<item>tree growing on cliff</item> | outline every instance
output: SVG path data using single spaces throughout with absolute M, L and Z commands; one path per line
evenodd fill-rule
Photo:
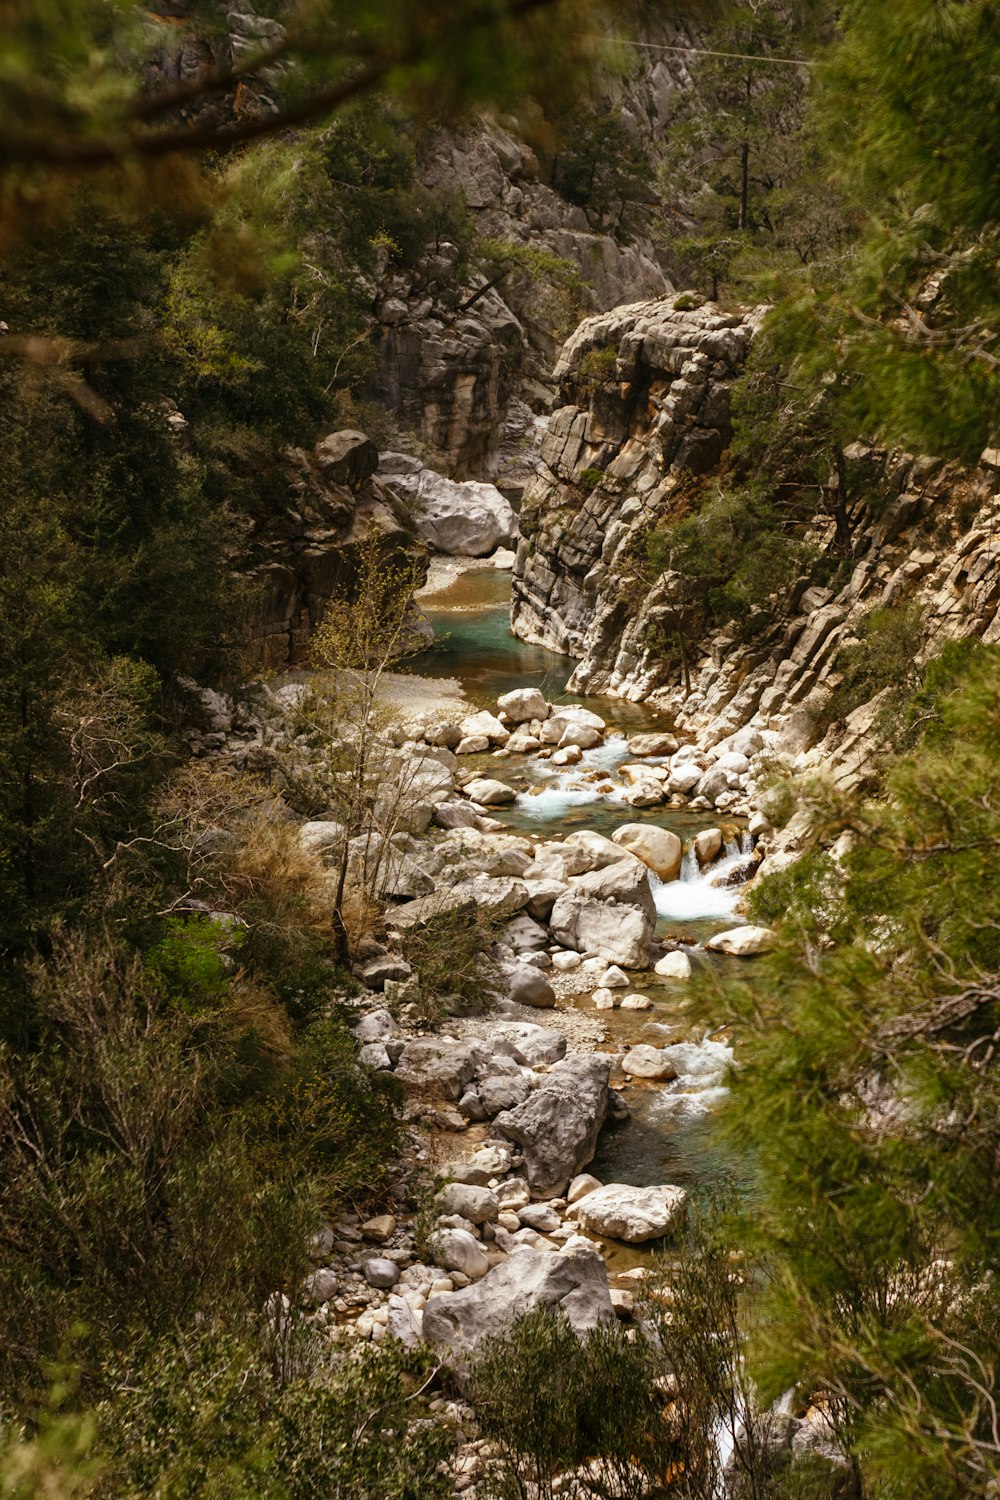
M 786 224 L 801 215 L 794 193 L 805 173 L 803 128 L 809 60 L 796 67 L 807 40 L 800 16 L 770 2 L 731 6 L 711 33 L 711 44 L 687 59 L 693 87 L 679 96 L 676 116 L 671 125 L 659 182 L 663 199 L 662 233 L 665 249 L 680 276 L 690 278 L 715 299 L 742 263 L 752 264 L 756 245 L 767 255 L 779 256 Z

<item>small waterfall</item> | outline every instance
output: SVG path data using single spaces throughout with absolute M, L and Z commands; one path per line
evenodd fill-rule
M 724 859 L 730 859 L 743 853 L 739 836 L 724 841 Z
M 713 884 L 714 879 L 743 856 L 735 846 L 731 853 L 727 845 L 726 857 L 702 870 L 693 843 L 684 850 L 679 878 L 666 884 L 651 874 L 650 881 L 658 914 L 671 920 L 682 922 L 706 919 L 726 920 L 733 916 L 740 894 L 740 888 L 721 888 Z

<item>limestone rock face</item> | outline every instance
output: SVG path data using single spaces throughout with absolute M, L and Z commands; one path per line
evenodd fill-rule
M 444 1356 L 453 1375 L 461 1385 L 481 1344 L 503 1332 L 510 1324 L 536 1308 L 547 1307 L 564 1314 L 579 1338 L 614 1318 L 603 1260 L 597 1250 L 579 1240 L 558 1253 L 518 1244 L 506 1260 L 470 1286 L 452 1294 L 431 1298 L 423 1312 L 423 1339 Z
M 623 1184 L 607 1184 L 591 1191 L 570 1206 L 567 1216 L 594 1233 L 630 1243 L 643 1243 L 672 1232 L 683 1222 L 687 1196 L 683 1188 L 670 1185 L 661 1185 L 642 1188 Z
M 570 1057 L 555 1065 L 542 1083 L 523 1104 L 498 1116 L 494 1122 L 495 1133 L 515 1141 L 521 1148 L 532 1198 L 547 1199 L 562 1193 L 570 1181 L 593 1159 L 599 1134 L 608 1112 L 610 1059 L 602 1054 Z
M 300 449 L 289 450 L 286 463 L 287 503 L 256 516 L 246 544 L 258 596 L 249 623 L 250 644 L 265 667 L 280 668 L 304 660 L 309 637 L 336 591 L 350 588 L 356 573 L 359 547 L 368 536 L 377 535 L 390 563 L 426 558 L 426 550 L 408 509 L 376 476 L 377 450 L 364 434 L 346 429 L 323 437 L 310 453 Z M 413 620 L 413 650 L 427 644 L 425 626 L 415 612 Z
M 584 321 L 564 347 L 554 371 L 566 404 L 554 413 L 541 447 L 542 468 L 525 490 L 521 513 L 522 537 L 515 566 L 512 621 L 517 636 L 584 659 L 571 680 L 574 690 L 604 690 L 652 653 L 641 641 L 651 621 L 645 608 L 640 619 L 622 591 L 616 561 L 627 556 L 637 518 L 645 525 L 667 504 L 678 477 L 684 471 L 706 472 L 717 463 L 730 439 L 729 386 L 742 366 L 754 326 L 753 316 L 723 314 L 711 304 L 690 310 L 670 297 L 625 305 Z M 588 357 L 606 352 L 615 358 L 606 380 L 594 386 Z M 582 492 L 578 483 L 585 472 L 603 472 L 603 480 Z

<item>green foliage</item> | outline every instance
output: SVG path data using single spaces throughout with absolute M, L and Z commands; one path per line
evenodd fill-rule
M 286 1316 L 273 1330 L 274 1347 L 269 1358 L 267 1344 L 214 1331 L 205 1336 L 162 1343 L 136 1363 L 119 1365 L 108 1373 L 121 1395 L 98 1408 L 97 1415 L 108 1456 L 106 1480 L 97 1489 L 98 1496 L 180 1496 L 265 1497 L 269 1500 L 325 1500 L 336 1494 L 367 1500 L 446 1500 L 451 1488 L 441 1466 L 454 1442 L 446 1423 L 428 1421 L 412 1397 L 428 1371 L 428 1354 L 389 1346 L 353 1357 L 324 1345 L 308 1326 Z
M 762 608 L 811 567 L 816 553 L 788 529 L 785 516 L 769 498 L 751 489 L 739 489 L 714 495 L 692 514 L 648 534 L 646 555 L 654 571 L 676 570 L 698 587 L 709 621 L 716 625 L 731 624 L 745 638 L 770 624 L 770 613 Z
M 399 1089 L 391 1076 L 362 1070 L 356 1062 L 356 1047 L 345 1023 L 337 1018 L 313 1021 L 303 1032 L 294 1058 L 261 1101 L 254 1118 L 253 1134 L 260 1157 L 280 1171 L 284 1163 L 292 1163 L 296 1171 L 315 1182 L 326 1208 L 332 1209 L 344 1202 L 365 1204 L 378 1198 L 389 1183 L 402 1140 L 398 1111 Z
M 405 957 L 420 978 L 422 996 L 432 1015 L 441 1013 L 449 1002 L 460 1005 L 462 1013 L 481 1013 L 489 1008 L 497 992 L 499 977 L 498 967 L 490 954 L 502 925 L 478 906 L 465 904 L 443 911 L 404 933 L 402 946 Z
M 755 295 L 754 282 L 786 265 L 805 265 L 841 251 L 846 240 L 846 224 L 834 192 L 815 193 L 815 177 L 822 170 L 819 144 L 806 116 L 809 53 L 828 30 L 829 7 L 729 4 L 712 29 L 710 45 L 689 59 L 692 87 L 679 97 L 660 174 L 662 208 L 659 230 L 674 278 L 718 299 L 724 286 L 737 296 Z M 791 67 L 786 60 L 803 57 L 803 68 Z
M 646 205 L 651 197 L 653 172 L 647 148 L 635 132 L 622 119 L 619 110 L 597 110 L 578 107 L 552 121 L 557 143 L 550 155 L 548 167 L 549 184 L 566 199 L 584 208 L 594 227 L 608 230 L 621 239 L 627 239 L 636 222 L 633 211 L 636 205 Z
M 676 1451 L 655 1383 L 656 1363 L 650 1346 L 640 1339 L 633 1343 L 617 1325 L 598 1327 L 581 1342 L 563 1316 L 541 1307 L 522 1318 L 483 1351 L 472 1372 L 471 1389 L 478 1420 L 501 1457 L 490 1492 L 499 1497 L 534 1495 L 547 1500 L 558 1492 L 562 1471 L 585 1467 L 579 1481 L 580 1495 L 612 1494 L 624 1500 L 638 1500 L 649 1493 L 650 1480 L 666 1474 Z
M 991 106 L 998 43 L 990 4 L 954 5 L 918 0 L 890 8 L 860 0 L 843 9 L 841 36 L 819 71 L 814 118 L 825 147 L 827 169 L 863 229 L 857 249 L 839 267 L 819 266 L 788 285 L 773 326 L 802 383 L 813 387 L 835 376 L 842 384 L 842 430 L 921 450 L 972 459 L 990 442 L 996 425 L 997 371 L 992 351 L 999 314 L 996 275 L 997 192 L 994 153 L 984 124 Z
M 853 710 L 883 693 L 875 729 L 882 740 L 891 742 L 903 729 L 904 711 L 922 678 L 917 658 L 922 642 L 922 608 L 916 601 L 905 604 L 873 609 L 858 626 L 858 639 L 841 647 L 833 665 L 841 680 L 831 695 L 825 710 L 825 718 L 830 722 L 846 718 Z
M 752 1368 L 765 1400 L 790 1387 L 823 1393 L 863 1494 L 941 1500 L 985 1493 L 998 1474 L 989 1413 L 998 1393 L 997 1217 L 991 1197 L 997 1151 L 998 1083 L 993 1040 L 1000 1017 L 1000 926 L 992 870 L 998 852 L 996 738 L 1000 728 L 1000 675 L 995 648 L 952 654 L 933 676 L 934 716 L 916 747 L 890 767 L 882 801 L 866 802 L 813 788 L 812 807 L 820 841 L 807 859 L 765 886 L 755 909 L 784 907 L 779 951 L 761 962 L 753 986 L 725 985 L 724 1003 L 738 1027 L 740 1064 L 725 1122 L 756 1164 L 752 1208 L 739 1228 L 742 1242 L 760 1246 L 771 1271 L 762 1292 Z M 822 851 L 841 830 L 836 856 Z M 710 1006 L 718 1023 L 720 995 Z

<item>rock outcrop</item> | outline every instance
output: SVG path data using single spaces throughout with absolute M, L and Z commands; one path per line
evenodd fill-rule
M 467 1375 L 471 1361 L 484 1342 L 504 1332 L 517 1320 L 536 1308 L 547 1307 L 564 1315 L 575 1333 L 581 1338 L 614 1317 L 604 1264 L 598 1251 L 583 1240 L 576 1240 L 558 1252 L 518 1245 L 504 1261 L 466 1289 L 427 1302 L 423 1317 L 423 1338 L 445 1358 L 451 1372 L 460 1384 Z
M 309 453 L 292 449 L 287 458 L 287 506 L 254 517 L 247 545 L 252 577 L 261 594 L 250 624 L 251 645 L 266 668 L 276 669 L 303 661 L 309 637 L 334 593 L 349 589 L 357 567 L 358 547 L 375 534 L 389 561 L 423 560 L 427 552 L 417 533 L 410 507 L 377 479 L 378 451 L 365 434 L 345 429 L 322 438 Z M 428 624 L 414 610 L 414 647 L 428 644 L 431 636 Z
M 721 630 L 688 644 L 687 681 L 665 647 L 696 595 L 694 581 L 667 570 L 651 581 L 645 562 L 647 534 L 677 516 L 699 482 L 724 472 L 731 433 L 730 394 L 758 325 L 761 310 L 726 314 L 686 296 L 626 306 L 585 321 L 568 341 L 555 368 L 563 404 L 552 416 L 540 450 L 543 465 L 527 487 L 521 508 L 512 615 L 516 635 L 580 659 L 569 690 L 649 702 L 673 715 L 678 731 L 698 741 L 697 755 L 684 745 L 671 759 L 665 793 L 692 798 L 695 805 L 734 808 L 753 785 L 759 757 L 782 761 L 795 772 L 823 767 L 845 788 L 870 778 L 878 700 L 862 704 L 834 725 L 823 710 L 839 680 L 837 658 L 874 608 L 912 602 L 919 617 L 917 661 L 936 653 L 947 640 L 971 636 L 1000 641 L 1000 453 L 989 449 L 972 472 L 938 460 L 855 445 L 845 455 L 874 502 L 862 505 L 853 538 L 853 560 L 834 588 L 811 586 L 807 577 L 770 600 L 755 631 Z M 663 795 L 654 771 L 630 767 L 632 805 L 654 805 Z M 819 513 L 803 536 L 820 553 L 833 542 L 835 519 Z

